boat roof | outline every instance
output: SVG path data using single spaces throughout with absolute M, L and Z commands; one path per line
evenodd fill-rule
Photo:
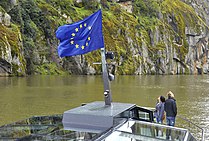
M 120 114 L 129 109 L 130 109 L 135 106 L 135 104 L 123 103 L 119 103 L 115 102 L 113 103 L 109 106 L 105 105 L 104 102 L 100 101 L 96 101 L 96 102 L 89 103 L 83 106 L 78 107 L 64 112 L 63 117 L 63 125 L 65 129 L 69 130 L 78 131 L 89 132 L 89 131 L 97 133 L 102 132 L 109 129 L 109 128 L 113 127 L 114 123 L 116 117 L 120 116 Z

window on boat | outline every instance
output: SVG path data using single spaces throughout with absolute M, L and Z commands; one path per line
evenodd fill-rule
M 139 141 L 137 140 L 144 141 L 148 141 L 146 140 L 153 141 L 171 140 L 178 141 L 185 141 L 184 139 L 188 137 L 188 136 L 185 135 L 189 132 L 185 129 L 177 128 L 168 126 L 151 123 L 140 121 L 131 120 L 127 122 L 119 128 L 114 131 L 114 132 L 104 139 L 104 141 L 111 141 L 115 140 L 126 141 Z M 168 135 L 169 133 L 169 137 Z

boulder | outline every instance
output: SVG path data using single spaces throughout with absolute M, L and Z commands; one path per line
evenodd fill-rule
M 4 16 L 4 25 L 9 26 L 11 25 L 10 19 L 11 21 L 11 16 L 9 14 L 5 13 Z

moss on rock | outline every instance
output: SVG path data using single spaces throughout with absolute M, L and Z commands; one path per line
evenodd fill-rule
M 4 47 L 8 45 L 11 46 L 12 51 L 12 56 L 17 56 L 23 64 L 21 70 L 30 70 L 29 74 L 37 73 L 44 74 L 59 74 L 59 67 L 55 68 L 54 64 L 58 64 L 63 61 L 57 56 L 56 50 L 58 43 L 55 34 L 56 29 L 61 25 L 81 20 L 96 11 L 101 7 L 103 15 L 103 29 L 105 45 L 106 50 L 113 51 L 117 53 L 115 60 L 117 67 L 117 74 L 134 74 L 138 68 L 142 68 L 141 72 L 153 74 L 159 69 L 161 64 L 157 64 L 157 60 L 161 58 L 169 60 L 168 64 L 172 63 L 171 56 L 173 56 L 175 50 L 178 58 L 184 62 L 189 50 L 189 46 L 185 29 L 188 27 L 193 29 L 195 33 L 200 34 L 202 30 L 208 28 L 201 17 L 198 16 L 192 7 L 179 0 L 166 0 L 162 1 L 158 0 L 138 0 L 132 1 L 133 13 L 130 13 L 122 9 L 119 3 L 103 0 L 99 1 L 94 0 L 78 2 L 74 0 L 20 0 L 17 5 L 10 7 L 8 1 L 2 0 L 0 3 L 0 11 L 9 12 L 12 18 L 12 23 L 11 27 L 6 27 L 0 24 L 0 53 L 5 51 Z M 84 60 L 86 64 L 91 65 L 96 71 L 98 75 L 101 71 L 101 66 L 97 65 L 92 65 L 93 62 L 97 62 L 101 60 L 101 56 L 99 50 L 84 55 Z M 171 55 L 164 54 L 167 50 L 171 51 Z M 45 62 L 54 62 L 48 66 Z M 14 70 L 20 69 L 13 65 L 15 69 Z M 20 53 L 24 50 L 24 56 Z M 158 52 L 162 52 L 160 56 Z

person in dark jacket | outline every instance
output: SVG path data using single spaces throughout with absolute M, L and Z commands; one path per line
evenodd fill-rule
M 166 119 L 167 125 L 172 126 L 176 125 L 175 124 L 175 120 L 177 113 L 177 109 L 176 100 L 174 99 L 174 95 L 170 90 L 167 95 L 168 97 L 168 98 L 165 102 L 164 108 L 166 113 Z
M 176 100 L 174 98 L 174 94 L 170 91 L 167 93 L 168 99 L 166 99 L 164 106 L 164 107 L 166 114 L 166 119 L 167 125 L 171 126 L 175 126 L 175 121 L 177 113 L 177 109 Z M 167 140 L 168 138 L 169 140 L 169 137 L 171 133 L 170 133 L 171 131 L 170 130 L 166 131 Z

